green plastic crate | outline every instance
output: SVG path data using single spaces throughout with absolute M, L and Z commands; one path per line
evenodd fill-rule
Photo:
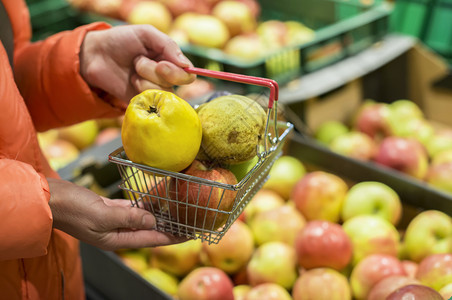
M 66 30 L 72 29 L 80 25 L 82 25 L 80 13 L 74 9 L 64 0 L 26 0 L 29 9 L 32 28 L 32 38 L 34 41 L 43 39 L 55 33 Z
M 452 65 L 452 0 L 396 0 L 393 14 L 390 19 L 391 30 L 395 32 L 406 34 L 417 37 L 424 43 L 437 53 L 442 56 Z
M 275 79 L 280 85 L 287 83 L 301 75 L 315 71 L 364 50 L 383 38 L 389 32 L 389 17 L 393 7 L 385 2 L 374 1 L 372 5 L 365 5 L 358 1 L 332 0 L 259 0 L 261 7 L 261 21 L 275 19 L 284 21 L 291 20 L 299 21 L 316 31 L 315 39 L 307 43 L 286 48 L 267 56 L 251 61 L 239 60 L 225 54 L 220 49 L 208 49 L 191 45 L 181 46 L 184 52 L 196 66 L 200 67 Z

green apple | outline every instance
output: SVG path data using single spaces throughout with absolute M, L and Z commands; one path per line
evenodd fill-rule
M 401 201 L 397 193 L 389 186 L 383 183 L 372 181 L 365 181 L 356 184 L 350 188 L 344 200 L 341 215 L 343 221 L 346 221 L 357 215 L 371 214 L 376 215 L 385 219 L 396 226 L 400 219 L 402 212 L 402 206 Z
M 234 299 L 235 300 L 246 300 L 246 296 L 249 291 L 251 290 L 251 286 L 245 284 L 241 284 L 239 285 L 235 285 L 233 289 Z
M 291 289 L 297 277 L 296 260 L 296 256 L 294 248 L 283 242 L 268 242 L 258 247 L 252 256 L 247 266 L 247 274 L 250 284 L 254 286 L 265 283 L 276 283 L 287 289 Z
M 400 235 L 395 226 L 388 221 L 376 215 L 359 215 L 349 219 L 343 223 L 343 229 L 350 238 L 353 246 L 353 253 L 352 264 L 355 265 L 365 257 L 369 255 L 378 253 L 390 255 L 395 257 L 398 255 L 400 246 Z
M 161 270 L 157 268 L 148 268 L 141 273 L 142 277 L 159 289 L 172 296 L 177 296 L 178 290 L 179 280 L 175 276 Z
M 257 163 L 259 161 L 259 157 L 256 155 L 255 157 L 247 161 L 243 162 L 239 164 L 231 165 L 228 166 L 228 169 L 234 174 L 237 179 L 238 182 L 240 182 L 252 169 Z
M 428 210 L 420 213 L 412 219 L 408 225 L 405 233 L 403 242 L 404 250 L 409 259 L 418 262 L 430 255 L 442 253 L 452 253 L 452 221 L 451 217 L 441 211 L 433 210 Z
M 452 282 L 439 289 L 439 293 L 442 295 L 443 299 L 452 299 Z
M 306 171 L 304 164 L 297 158 L 292 156 L 284 155 L 277 159 L 270 170 L 268 180 L 264 184 L 263 188 L 270 189 L 276 192 L 282 196 L 286 200 L 288 200 L 291 194 L 293 188 L 297 181 L 301 179 L 305 175 Z
M 439 134 L 435 134 L 430 140 L 428 144 L 426 145 L 427 151 L 431 158 L 434 159 L 436 155 L 446 150 L 451 150 L 452 148 L 452 136 Z
M 417 140 L 424 145 L 427 146 L 434 135 L 435 131 L 432 125 L 426 119 L 416 118 L 405 120 L 398 120 L 397 122 L 393 122 L 391 128 L 394 135 L 402 137 L 413 138 Z
M 393 102 L 389 104 L 389 107 L 391 111 L 392 118 L 396 119 L 403 120 L 411 119 L 416 118 L 423 118 L 424 116 L 423 112 L 422 111 L 418 105 L 414 102 L 410 100 L 405 99 L 401 99 Z
M 333 120 L 329 121 L 327 121 L 321 124 L 317 130 L 315 132 L 315 136 L 316 140 L 325 145 L 329 145 L 333 139 L 348 132 L 349 130 L 346 125 L 341 122 Z

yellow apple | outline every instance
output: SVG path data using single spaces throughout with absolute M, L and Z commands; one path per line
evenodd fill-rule
M 127 18 L 127 22 L 131 24 L 148 24 L 152 25 L 162 32 L 167 33 L 169 32 L 172 20 L 172 16 L 170 12 L 166 6 L 156 1 L 140 1 L 132 8 Z
M 82 150 L 89 147 L 93 145 L 97 136 L 99 132 L 99 128 L 97 122 L 94 120 L 90 120 L 82 122 L 70 126 L 64 127 L 59 129 L 58 136 L 61 139 L 66 140 L 70 142 L 76 146 L 80 150 Z
M 123 146 L 128 157 L 131 161 L 153 167 L 175 172 L 181 171 L 189 166 L 194 160 L 200 148 L 202 136 L 202 129 L 200 120 L 196 112 L 187 102 L 170 92 L 150 89 L 143 92 L 132 98 L 126 111 L 121 133 Z
M 216 17 L 224 22 L 228 28 L 231 36 L 235 36 L 239 34 L 250 32 L 254 29 L 256 25 L 256 21 L 251 11 L 251 8 L 242 2 L 229 0 L 224 0 L 226 1 L 221 1 L 213 7 L 212 11 L 212 15 Z
M 179 281 L 177 277 L 162 270 L 157 268 L 148 268 L 141 273 L 142 277 L 155 286 L 161 290 L 172 296 L 176 296 L 178 292 Z

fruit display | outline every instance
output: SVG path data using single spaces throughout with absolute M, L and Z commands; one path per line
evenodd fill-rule
M 382 183 L 369 181 L 355 182 L 304 162 L 296 157 L 285 154 L 273 164 L 274 169 L 286 164 L 287 171 L 295 169 L 298 180 L 289 175 L 286 179 L 280 178 L 280 172 L 270 172 L 270 179 L 274 177 L 292 187 L 288 196 L 282 196 L 278 188 L 272 190 L 272 185 L 260 189 L 245 208 L 241 216 L 236 220 L 218 243 L 211 245 L 195 240 L 175 245 L 141 249 L 125 249 L 118 252 L 118 257 L 125 257 L 124 252 L 138 254 L 136 265 L 124 260 L 131 269 L 145 277 L 146 270 L 157 268 L 176 279 L 171 282 L 178 282 L 176 296 L 173 288 L 169 296 L 175 299 L 320 299 L 402 299 L 405 294 L 414 295 L 412 299 L 449 299 L 440 295 L 450 295 L 450 286 L 452 282 L 452 218 L 443 212 L 435 210 L 419 211 L 413 215 L 408 207 L 393 189 Z M 162 290 L 168 290 L 166 281 L 149 281 Z M 172 270 L 161 263 L 163 249 L 174 249 L 163 256 L 165 261 L 173 266 Z M 182 247 L 197 244 L 186 255 Z M 300 193 L 300 187 L 305 186 L 306 193 Z M 297 205 L 297 200 L 305 205 Z M 143 260 L 147 266 L 143 270 Z M 325 189 L 329 184 L 332 189 Z
M 452 173 L 452 129 L 427 119 L 418 105 L 408 99 L 401 99 L 390 103 L 377 102 L 370 100 L 365 100 L 357 110 L 351 120 L 337 121 L 328 121 L 322 124 L 315 130 L 314 137 L 323 145 L 327 147 L 332 151 L 357 160 L 371 162 L 400 172 L 449 194 L 452 193 L 451 177 Z
M 261 7 L 257 0 L 123 0 L 67 0 L 71 5 L 79 9 L 126 22 L 130 24 L 150 24 L 171 37 L 181 46 L 189 45 L 204 48 L 217 49 L 221 51 L 222 55 L 246 62 L 255 61 L 285 47 L 302 44 L 313 40 L 315 31 L 296 20 L 280 20 L 274 19 L 266 20 L 260 19 Z
M 100 146 L 120 136 L 122 118 L 111 118 L 107 119 L 99 119 L 86 121 L 69 126 L 49 130 L 45 132 L 38 132 L 37 138 L 44 155 L 53 169 L 59 170 L 78 159 L 83 151 L 93 147 Z

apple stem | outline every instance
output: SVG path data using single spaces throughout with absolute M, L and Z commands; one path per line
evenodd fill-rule
M 151 105 L 150 104 L 148 112 L 152 114 L 153 113 L 157 113 L 158 111 L 156 107 L 157 106 Z

